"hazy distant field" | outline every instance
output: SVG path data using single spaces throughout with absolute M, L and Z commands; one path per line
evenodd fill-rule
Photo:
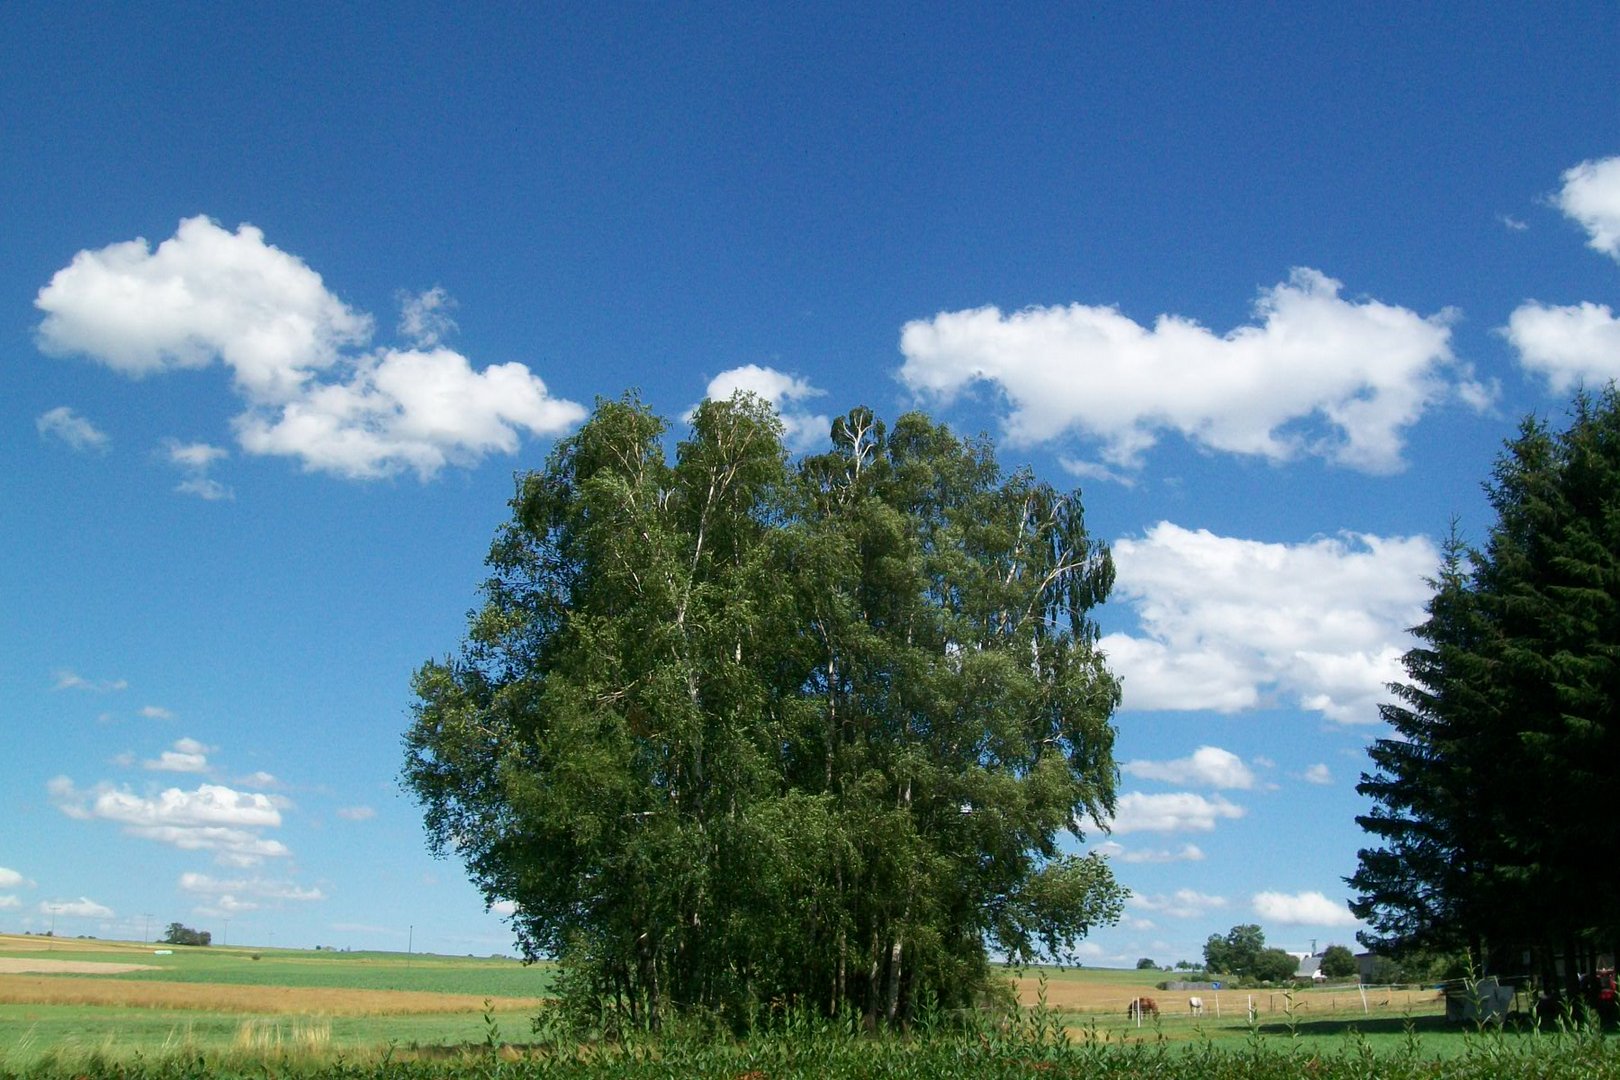
M 21 1063 L 53 1048 L 155 1051 L 184 1045 L 216 1050 L 256 1040 L 273 1045 L 321 1044 L 335 1047 L 438 1046 L 482 1043 L 489 1031 L 483 1012 L 486 999 L 505 1039 L 522 1042 L 550 987 L 550 967 L 500 959 L 222 947 L 174 948 L 171 955 L 156 955 L 157 945 L 0 935 L 0 1062 Z M 108 964 L 103 973 L 68 971 L 21 972 L 18 967 L 79 967 Z

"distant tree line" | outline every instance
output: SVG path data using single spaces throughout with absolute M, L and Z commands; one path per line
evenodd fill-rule
M 1557 959 L 1563 958 L 1564 989 L 1620 943 L 1620 832 L 1615 813 L 1620 735 L 1620 401 L 1612 384 L 1601 393 L 1576 395 L 1567 428 L 1555 431 L 1539 418 L 1526 419 L 1497 462 L 1485 489 L 1496 518 L 1481 547 L 1469 546 L 1452 530 L 1414 648 L 1403 657 L 1405 677 L 1381 711 L 1392 732 L 1369 750 L 1373 765 L 1357 787 L 1375 806 L 1357 820 L 1373 839 L 1348 881 L 1359 893 L 1351 908 L 1370 927 L 1360 938 L 1372 950 L 1401 957 L 1470 951 L 1480 970 L 1504 975 L 1539 974 L 1547 987 L 1557 986 Z
M 1280 949 L 1266 947 L 1263 930 L 1256 924 L 1242 924 L 1231 928 L 1225 935 L 1213 934 L 1206 940 L 1204 972 L 1213 975 L 1227 975 L 1254 982 L 1283 982 L 1295 978 L 1301 962 L 1292 954 Z M 1321 953 L 1320 971 L 1330 980 L 1357 976 L 1359 969 L 1355 956 L 1347 946 L 1328 945 Z M 1192 963 L 1182 961 L 1177 967 L 1192 968 Z
M 1211 934 L 1204 947 L 1205 970 L 1211 974 L 1228 974 L 1260 982 L 1280 982 L 1292 979 L 1299 967 L 1299 961 L 1291 954 L 1280 949 L 1266 947 L 1264 933 L 1257 924 L 1245 924 L 1232 927 L 1226 935 Z

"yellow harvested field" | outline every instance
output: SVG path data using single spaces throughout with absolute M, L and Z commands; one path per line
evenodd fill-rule
M 1259 1016 L 1270 1018 L 1290 1007 L 1285 990 L 1166 991 L 1158 989 L 1151 983 L 1106 982 L 1055 978 L 1046 983 L 1046 1002 L 1050 1008 L 1071 1012 L 1116 1013 L 1123 1017 L 1131 1001 L 1138 996 L 1154 999 L 1164 1017 L 1191 1016 L 1189 998 L 1201 998 L 1204 1018 L 1245 1017 L 1251 1000 Z M 1363 997 L 1355 987 L 1327 990 L 1301 990 L 1293 994 L 1292 1008 L 1299 1018 L 1363 1010 Z M 1431 989 L 1369 989 L 1366 993 L 1366 1008 L 1371 1011 L 1424 1013 L 1433 1009 L 1444 996 Z M 1022 977 L 1015 980 L 1019 1002 L 1025 1005 L 1036 1004 L 1039 987 L 1038 978 Z
M 155 966 L 147 964 L 67 960 L 43 957 L 16 958 L 0 956 L 0 976 L 14 974 L 34 973 L 49 974 L 116 974 L 141 970 L 156 970 Z
M 125 951 L 138 954 L 150 954 L 157 945 L 92 939 L 78 939 L 36 935 L 0 934 L 0 948 L 7 952 L 61 952 L 92 951 L 100 953 Z
M 254 1014 L 313 1014 L 359 1016 L 483 1011 L 486 998 L 474 995 L 424 992 L 230 985 L 226 984 L 105 981 L 90 977 L 26 975 L 0 975 L 0 1002 L 20 1004 L 109 1006 Z M 490 1006 L 496 1011 L 535 1010 L 544 1003 L 542 998 L 489 998 Z
M 1046 1002 L 1050 1008 L 1068 1011 L 1105 1011 L 1117 1008 L 1122 1012 L 1133 998 L 1139 995 L 1154 997 L 1163 996 L 1165 992 L 1158 991 L 1150 982 L 1134 985 L 1124 983 L 1063 979 L 1050 979 L 1046 985 Z M 1014 980 L 1019 1002 L 1030 1007 L 1038 1001 L 1039 981 L 1037 977 L 1022 976 Z

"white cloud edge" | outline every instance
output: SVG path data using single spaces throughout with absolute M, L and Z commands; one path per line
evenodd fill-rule
M 814 413 L 803 407 L 803 403 L 826 395 L 826 391 L 817 388 L 808 379 L 768 366 L 750 363 L 725 370 L 711 378 L 705 389 L 704 398 L 712 400 L 726 400 L 738 392 L 752 393 L 771 404 L 782 424 L 784 442 L 793 450 L 807 450 L 823 442 L 831 429 L 831 419 L 825 414 Z M 696 408 L 696 404 L 683 413 L 683 422 L 690 423 Z

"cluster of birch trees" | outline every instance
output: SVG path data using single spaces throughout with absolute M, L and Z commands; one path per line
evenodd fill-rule
M 632 396 L 603 402 L 540 470 L 524 475 L 487 561 L 491 571 L 459 652 L 418 671 L 403 777 L 422 806 L 432 847 L 462 860 L 490 903 L 507 903 L 524 954 L 560 958 L 570 1002 L 614 1023 L 656 1028 L 673 1012 L 699 1010 L 740 1022 L 766 1008 L 857 1011 L 871 1024 L 900 1022 L 922 1000 L 964 1005 L 986 986 L 991 957 L 1064 959 L 1089 928 L 1118 919 L 1124 896 L 1102 858 L 1073 854 L 1083 822 L 1112 814 L 1116 781 L 1111 720 L 1120 692 L 1099 651 L 1091 614 L 1113 585 L 1109 551 L 1086 533 L 1079 497 L 999 466 L 988 442 L 963 439 L 918 412 L 887 425 L 863 408 L 834 422 L 829 452 L 792 459 L 770 405 L 742 395 L 699 405 L 670 461 L 666 424 Z

